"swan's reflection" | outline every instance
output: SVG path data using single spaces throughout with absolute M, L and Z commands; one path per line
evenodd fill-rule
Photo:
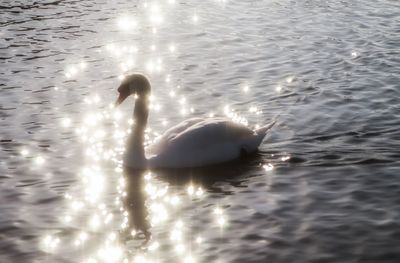
M 255 175 L 251 168 L 257 168 L 261 156 L 254 155 L 234 162 L 226 163 L 222 165 L 199 168 L 181 169 L 169 169 L 155 170 L 151 171 L 154 177 L 170 186 L 176 187 L 176 191 L 185 191 L 184 187 L 190 185 L 194 185 L 201 189 L 209 193 L 214 193 L 226 195 L 232 194 L 231 191 L 224 190 L 217 185 L 220 183 L 227 183 L 234 187 L 245 187 L 244 183 L 250 177 Z M 133 169 L 128 167 L 124 167 L 123 172 L 125 184 L 126 195 L 124 199 L 124 207 L 128 217 L 128 224 L 124 232 L 128 236 L 134 233 L 135 238 L 144 240 L 142 245 L 146 245 L 150 240 L 152 235 L 150 230 L 151 226 L 151 216 L 146 205 L 147 197 L 151 197 L 146 190 L 146 176 L 150 172 L 147 170 Z M 151 205 L 151 199 L 150 201 L 147 205 Z
M 166 182 L 170 185 L 180 187 L 193 184 L 200 186 L 209 193 L 229 195 L 233 192 L 224 190 L 217 185 L 226 183 L 234 187 L 245 187 L 245 182 L 251 177 L 261 175 L 259 166 L 263 161 L 262 155 L 257 154 L 253 154 L 234 161 L 212 166 L 198 168 L 176 169 L 163 169 L 153 171 L 158 177 L 161 180 Z
M 144 170 L 133 169 L 128 167 L 123 167 L 123 173 L 126 185 L 126 195 L 124 200 L 124 204 L 125 210 L 128 214 L 128 225 L 126 231 L 131 235 L 139 237 L 144 236 L 145 241 L 144 244 L 145 244 L 149 241 L 151 237 L 150 228 L 150 224 L 148 218 L 149 214 L 146 205 L 145 181 L 145 177 L 146 171 Z
M 242 159 L 216 166 L 199 168 L 183 169 L 144 170 L 123 167 L 124 189 L 121 193 L 123 201 L 123 210 L 120 210 L 125 219 L 126 224 L 120 228 L 120 236 L 119 251 L 124 251 L 124 257 L 139 262 L 143 259 L 150 260 L 158 258 L 161 254 L 167 258 L 171 256 L 178 257 L 185 261 L 191 262 L 192 259 L 202 253 L 202 247 L 209 231 L 214 228 L 221 230 L 226 228 L 229 224 L 223 203 L 205 207 L 204 211 L 208 212 L 211 222 L 216 222 L 204 228 L 199 225 L 191 225 L 187 220 L 191 218 L 181 214 L 190 206 L 197 206 L 203 203 L 204 193 L 222 195 L 232 195 L 232 188 L 247 187 L 246 182 L 251 177 L 260 175 L 260 163 L 263 157 L 259 155 L 253 155 Z M 108 254 L 107 245 L 104 254 Z M 192 192 L 188 191 L 192 186 Z

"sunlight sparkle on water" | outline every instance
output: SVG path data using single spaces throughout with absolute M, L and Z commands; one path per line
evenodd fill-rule
M 124 15 L 117 20 L 117 24 L 120 30 L 127 31 L 133 29 L 136 25 L 136 23 L 133 18 L 127 15 Z
M 61 240 L 57 237 L 54 237 L 50 235 L 48 235 L 44 237 L 42 241 L 42 245 L 45 251 L 47 252 L 51 252 L 59 245 L 60 241 Z
M 85 69 L 87 66 L 86 62 L 82 61 L 82 63 L 81 61 L 79 65 L 81 69 Z
M 37 156 L 34 160 L 34 163 L 39 166 L 43 165 L 45 163 L 45 159 L 41 156 Z
M 218 218 L 218 223 L 222 228 L 226 223 L 226 221 L 224 217 L 222 216 Z
M 175 249 L 176 253 L 181 254 L 185 251 L 185 247 L 184 245 L 180 243 L 181 244 L 177 244 L 175 247 Z
M 221 228 L 225 226 L 227 222 L 222 209 L 220 207 L 216 207 L 213 212 L 214 213 L 216 217 L 216 221 L 219 226 L 220 228 L 221 226 Z
M 25 149 L 27 148 L 22 148 L 24 149 L 21 149 L 20 154 L 23 156 L 27 156 L 29 154 L 29 150 Z
M 170 44 L 168 48 L 169 50 L 169 52 L 174 53 L 176 50 L 176 46 L 174 44 Z
M 214 214 L 218 215 L 222 215 L 222 211 L 221 208 L 217 207 L 216 207 L 213 212 L 214 212 Z
M 179 204 L 180 200 L 179 197 L 175 196 L 173 196 L 170 198 L 170 202 L 172 205 L 176 205 L 175 206 Z
M 202 244 L 203 242 L 203 238 L 199 236 L 195 238 L 197 239 L 194 241 L 198 244 Z
M 194 189 L 193 185 L 189 185 L 187 189 L 187 191 L 188 195 L 192 196 L 194 193 Z
M 70 127 L 71 123 L 72 122 L 70 118 L 64 118 L 63 120 L 62 118 L 61 125 L 65 128 Z
M 181 115 L 186 115 L 188 112 L 186 108 L 182 108 L 180 111 Z
M 257 112 L 257 107 L 253 106 L 252 105 L 249 109 L 249 112 L 253 113 Z
M 196 14 L 195 13 L 192 17 L 192 20 L 194 24 L 197 24 L 199 20 L 199 16 Z
M 66 215 L 64 218 L 64 222 L 66 223 L 70 223 L 72 221 L 72 217 L 70 215 Z
M 174 92 L 173 90 L 169 92 L 169 96 L 171 97 L 175 97 L 176 94 L 175 91 Z
M 200 187 L 199 187 L 196 192 L 196 196 L 201 197 L 204 193 L 203 189 Z
M 164 20 L 161 10 L 160 6 L 156 3 L 152 3 L 149 9 L 149 14 L 148 14 L 150 22 L 155 25 L 160 25 Z
M 273 165 L 269 163 L 270 164 L 267 164 L 263 165 L 264 170 L 267 171 L 271 171 L 275 168 L 274 167 Z
M 93 229 L 97 229 L 100 225 L 100 219 L 98 215 L 96 213 L 95 216 L 94 214 L 90 220 L 89 226 Z
M 71 78 L 77 73 L 77 69 L 76 68 L 71 66 L 69 69 L 68 68 L 65 74 L 65 77 L 69 79 L 70 78 Z
M 79 235 L 78 240 L 79 238 L 80 242 L 84 243 L 88 238 L 89 237 L 87 233 L 85 232 L 81 232 Z

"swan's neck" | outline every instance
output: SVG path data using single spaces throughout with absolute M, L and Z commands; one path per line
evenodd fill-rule
M 134 124 L 131 136 L 128 140 L 127 149 L 127 156 L 131 165 L 139 167 L 145 165 L 147 161 L 145 156 L 144 145 L 144 135 L 147 124 L 148 116 L 149 112 L 148 107 L 148 96 L 144 95 L 146 96 L 141 96 L 136 100 L 133 114 Z

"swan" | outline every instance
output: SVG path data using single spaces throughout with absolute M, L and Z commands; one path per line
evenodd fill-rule
M 180 168 L 186 168 L 207 166 L 229 161 L 233 160 L 247 154 L 255 153 L 267 132 L 274 124 L 274 122 L 261 128 L 254 130 L 250 129 L 244 125 L 236 123 L 226 118 L 219 117 L 213 118 L 193 118 L 186 120 L 175 126 L 167 130 L 159 139 L 156 143 L 144 149 L 144 133 L 146 128 L 149 112 L 148 105 L 151 89 L 150 81 L 143 74 L 135 73 L 124 78 L 118 89 L 119 95 L 115 105 L 120 105 L 125 99 L 131 95 L 135 94 L 135 102 L 133 115 L 134 123 L 131 134 L 128 138 L 123 159 L 123 164 L 128 167 L 139 169 Z

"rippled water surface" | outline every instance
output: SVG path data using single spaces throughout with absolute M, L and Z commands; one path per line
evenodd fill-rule
M 2 0 L 0 7 L 0 262 L 359 262 L 400 262 L 400 131 L 400 4 L 396 0 L 309 1 L 178 1 L 76 1 L 72 0 L 20 1 Z M 109 106 L 116 100 L 116 89 L 124 75 L 135 71 L 145 72 L 151 79 L 153 90 L 148 135 L 149 140 L 183 119 L 195 116 L 227 115 L 252 127 L 265 124 L 276 118 L 278 122 L 262 144 L 258 155 L 239 162 L 205 169 L 139 172 L 122 169 L 120 162 L 134 100 L 115 110 Z

